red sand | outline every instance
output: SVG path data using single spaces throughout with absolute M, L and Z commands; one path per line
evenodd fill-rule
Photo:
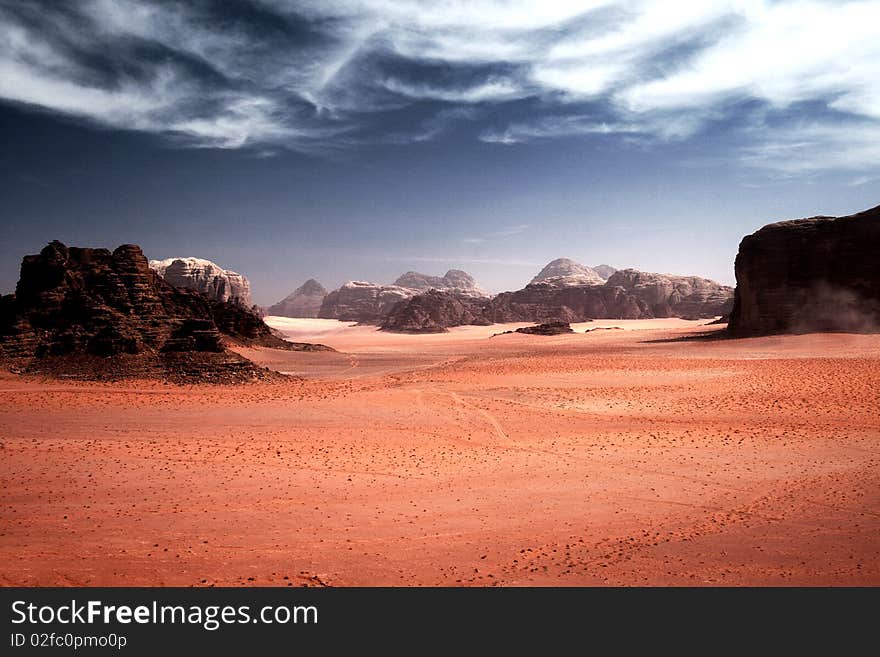
M 880 336 L 816 335 L 721 341 L 664 341 L 708 329 L 687 321 L 593 323 L 642 329 L 556 336 L 492 335 L 510 326 L 469 327 L 434 336 L 393 335 L 330 323 L 279 322 L 296 339 L 314 338 L 346 353 L 290 353 L 251 349 L 245 355 L 308 379 L 237 387 L 177 387 L 146 382 L 95 384 L 25 380 L 7 373 L 0 376 L 2 585 L 705 585 L 880 585 Z

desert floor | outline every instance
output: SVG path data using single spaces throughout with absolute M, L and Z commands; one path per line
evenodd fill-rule
M 494 334 L 510 326 L 466 327 L 431 336 L 392 335 L 333 321 L 270 319 L 293 339 L 327 343 L 340 353 L 294 353 L 247 349 L 244 355 L 300 378 L 238 387 L 179 387 L 148 382 L 101 384 L 35 380 L 0 374 L 0 487 L 0 585 L 879 585 L 880 574 L 880 335 L 812 335 L 734 340 L 683 340 L 717 328 L 680 320 L 578 324 L 579 334 L 554 337 Z M 621 326 L 624 330 L 582 332 L 597 326 Z

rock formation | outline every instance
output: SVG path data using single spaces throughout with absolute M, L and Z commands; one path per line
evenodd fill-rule
M 397 302 L 410 298 L 416 294 L 414 290 L 391 285 L 377 285 L 372 283 L 359 281 L 350 281 L 338 289 L 329 293 L 324 299 L 318 314 L 319 318 L 352 321 L 368 324 L 379 324 Z
M 406 288 L 418 291 L 426 291 L 432 289 L 450 292 L 462 295 L 485 296 L 485 293 L 470 274 L 461 270 L 450 269 L 443 277 L 426 275 L 418 272 L 410 271 L 402 275 L 394 282 L 395 286 Z
M 632 269 L 615 271 L 606 282 L 606 286 L 618 286 L 633 294 L 647 304 L 653 317 L 709 318 L 729 313 L 732 307 L 734 289 L 710 280 L 693 276 L 680 276 L 642 272 Z
M 567 258 L 560 258 L 550 262 L 531 280 L 529 284 L 546 283 L 557 287 L 564 286 L 587 285 L 601 285 L 605 282 L 604 278 L 591 268 L 580 264 Z
M 398 302 L 403 301 L 429 290 L 435 290 L 449 293 L 459 297 L 485 298 L 485 294 L 470 275 L 460 270 L 450 270 L 442 277 L 430 276 L 416 272 L 408 272 L 397 279 L 393 285 L 379 285 L 367 282 L 351 281 L 326 296 L 318 313 L 319 318 L 353 321 L 366 324 L 381 324 Z
M 651 316 L 649 306 L 635 295 L 620 287 L 604 285 L 559 286 L 557 278 L 548 282 L 528 284 L 523 290 L 501 293 L 493 299 L 486 318 L 495 323 L 528 321 L 539 323 L 556 320 L 570 322 L 581 322 L 596 318 L 637 319 Z
M 209 260 L 192 257 L 170 258 L 163 260 L 150 260 L 149 266 L 172 285 L 200 292 L 217 301 L 234 301 L 248 308 L 252 306 L 250 283 L 244 276 L 236 272 L 224 269 Z
M 728 330 L 737 335 L 831 331 L 875 332 L 880 330 L 880 206 L 857 214 L 838 218 L 816 217 L 770 224 L 742 239 L 735 263 L 737 285 Z
M 485 325 L 491 323 L 485 317 L 488 299 L 438 290 L 430 290 L 411 299 L 399 302 L 392 309 L 383 322 L 381 328 L 388 331 L 408 333 L 430 333 L 445 332 L 448 327 L 463 325 Z
M 519 328 L 514 332 L 526 334 L 549 336 L 571 333 L 574 332 L 569 323 L 560 321 L 557 321 Z
M 602 279 L 606 280 L 613 274 L 618 270 L 606 264 L 602 264 L 592 268 Z
M 287 349 L 313 349 L 321 346 L 297 345 L 283 341 L 252 311 L 235 302 L 214 300 L 200 293 L 170 285 L 150 268 L 139 246 L 123 245 L 114 250 L 68 247 L 55 240 L 36 255 L 25 256 L 15 294 L 0 298 L 0 354 L 19 370 L 55 372 L 86 378 L 160 375 L 170 379 L 193 378 L 216 380 L 246 379 L 258 376 L 260 368 L 226 349 L 227 342 Z
M 317 318 L 324 299 L 328 294 L 326 289 L 314 279 L 310 279 L 292 293 L 266 310 L 266 315 L 271 315 L 295 318 Z
M 602 275 L 610 275 L 607 281 L 593 269 L 563 257 L 549 263 L 521 290 L 501 293 L 490 300 L 466 272 L 451 270 L 442 278 L 411 272 L 400 277 L 392 287 L 352 281 L 326 297 L 319 313 L 319 317 L 380 324 L 384 330 L 404 332 L 433 332 L 457 325 L 520 322 L 544 323 L 549 321 L 582 322 L 595 318 L 634 319 L 661 317 L 712 317 L 728 313 L 732 305 L 733 289 L 702 278 L 664 275 L 640 272 L 631 269 L 619 271 L 601 264 Z M 425 289 L 441 293 L 425 294 Z

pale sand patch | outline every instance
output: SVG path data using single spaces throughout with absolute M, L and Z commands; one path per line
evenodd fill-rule
M 433 349 L 478 342 L 504 332 L 533 325 L 529 322 L 503 323 L 486 326 L 467 326 L 451 327 L 446 333 L 414 334 L 395 333 L 379 330 L 377 326 L 363 325 L 335 320 L 269 316 L 264 319 L 269 326 L 278 330 L 289 340 L 299 342 L 320 342 L 341 351 L 400 351 L 415 352 L 425 349 Z M 616 327 L 628 331 L 688 329 L 693 330 L 701 327 L 711 320 L 689 321 L 675 318 L 640 320 L 600 320 L 572 324 L 572 329 L 581 335 L 588 329 Z M 528 341 L 547 340 L 547 336 L 518 336 L 505 336 Z M 597 331 L 590 337 L 595 337 L 612 331 Z M 571 336 L 553 336 L 563 339 Z

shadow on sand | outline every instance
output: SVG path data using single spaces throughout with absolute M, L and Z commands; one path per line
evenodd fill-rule
M 730 340 L 735 339 L 741 336 L 728 332 L 727 327 L 715 328 L 703 332 L 668 338 L 659 338 L 640 341 L 643 344 L 675 343 L 700 342 Z

